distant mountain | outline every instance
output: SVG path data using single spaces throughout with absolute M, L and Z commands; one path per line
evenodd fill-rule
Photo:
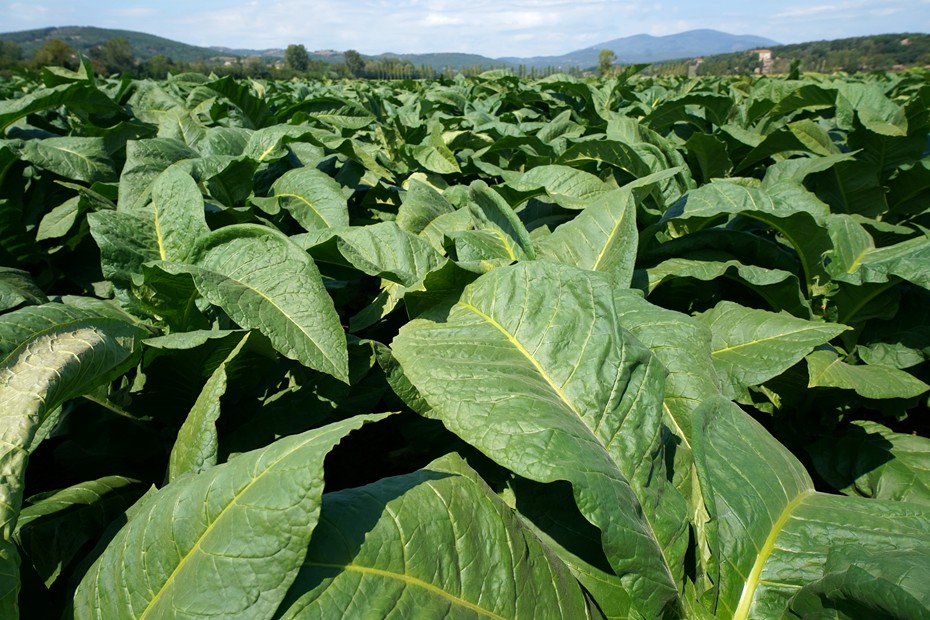
M 176 60 L 188 62 L 213 58 L 224 55 L 214 49 L 190 45 L 149 34 L 132 31 L 81 26 L 66 26 L 5 33 L 0 33 L 0 41 L 14 42 L 21 47 L 25 56 L 29 57 L 48 40 L 61 39 L 78 52 L 85 52 L 113 38 L 127 38 L 136 57 L 144 61 L 159 54 Z
M 416 66 L 429 65 L 440 71 L 448 67 L 455 71 L 472 67 L 496 68 L 523 65 L 529 68 L 560 67 L 565 70 L 575 67 L 590 68 L 597 66 L 599 52 L 605 48 L 616 52 L 618 64 L 647 63 L 742 51 L 755 48 L 777 45 L 773 40 L 751 35 L 733 35 L 713 30 L 694 30 L 666 36 L 638 35 L 616 39 L 557 56 L 491 58 L 483 55 L 459 53 L 398 54 L 388 53 L 369 57 L 375 59 L 396 58 L 408 60 Z M 269 59 L 283 59 L 285 48 L 276 48 L 260 50 L 223 47 L 199 47 L 144 33 L 122 30 L 80 26 L 65 26 L 7 33 L 0 33 L 0 41 L 10 41 L 18 44 L 26 57 L 32 56 L 36 49 L 51 39 L 62 39 L 78 52 L 84 52 L 112 38 L 122 37 L 128 40 L 137 58 L 147 60 L 156 54 L 187 62 L 233 56 L 258 56 Z M 343 62 L 342 52 L 330 50 L 310 52 L 310 58 L 327 62 Z
M 511 57 L 497 59 L 514 64 L 522 64 L 532 67 L 560 66 L 566 69 L 573 67 L 589 68 L 598 65 L 598 54 L 605 49 L 612 50 L 617 56 L 616 63 L 621 64 L 650 63 L 709 55 L 737 52 L 762 47 L 778 45 L 774 40 L 752 35 L 734 35 L 714 30 L 700 29 L 659 37 L 643 34 L 615 39 L 557 56 L 547 56 L 527 58 Z

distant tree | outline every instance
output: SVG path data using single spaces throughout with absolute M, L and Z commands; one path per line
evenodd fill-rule
M 74 60 L 76 57 L 74 50 L 65 42 L 60 39 L 50 39 L 37 49 L 33 57 L 34 62 L 38 67 L 51 65 L 71 67 L 75 66 Z
M 22 50 L 20 46 L 14 42 L 2 41 L 0 44 L 0 69 L 6 69 L 15 67 L 19 65 L 22 59 Z
M 307 71 L 310 60 L 309 55 L 304 45 L 300 44 L 291 44 L 286 49 L 284 58 L 285 66 L 293 71 L 303 72 Z
M 360 54 L 354 50 L 348 50 L 343 53 L 345 63 L 350 74 L 357 77 L 361 77 L 365 68 L 365 63 Z
M 256 78 L 271 78 L 271 73 L 269 68 L 264 61 L 261 56 L 253 55 L 246 58 L 243 64 L 243 72 L 244 76 Z
M 607 49 L 603 49 L 599 52 L 598 59 L 598 71 L 599 75 L 604 76 L 608 75 L 611 71 L 612 66 L 616 59 L 616 54 L 611 50 Z
M 168 73 L 174 69 L 174 63 L 172 59 L 161 54 L 158 54 L 153 56 L 145 62 L 143 64 L 144 73 L 149 77 L 160 79 L 165 79 Z
M 90 57 L 96 71 L 106 74 L 118 73 L 123 74 L 132 72 L 137 64 L 132 47 L 128 39 L 121 37 L 108 39 L 101 45 L 90 50 Z

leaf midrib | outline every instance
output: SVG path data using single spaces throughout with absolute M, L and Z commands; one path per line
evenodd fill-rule
M 756 559 L 744 585 L 738 605 L 733 616 L 734 620 L 747 620 L 755 593 L 761 581 L 760 577 L 765 564 L 774 550 L 776 540 L 794 512 L 806 498 L 814 494 L 814 490 L 804 490 L 785 506 L 785 507 L 770 531 L 762 547 L 757 554 Z
M 310 437 L 276 459 L 260 472 L 239 492 L 234 495 L 226 505 L 198 538 L 196 542 L 186 555 L 182 557 L 172 572 L 150 601 L 140 616 L 139 620 L 145 619 L 157 604 L 181 571 L 200 549 L 202 542 L 208 538 L 216 525 L 222 521 L 225 514 L 232 508 L 238 505 L 238 501 L 260 480 L 270 471 L 280 463 L 291 455 L 314 441 L 315 437 Z
M 314 562 L 306 562 L 304 566 L 310 566 L 356 572 L 366 575 L 372 575 L 401 581 L 407 585 L 419 587 L 488 618 L 495 620 L 505 620 L 505 618 L 493 612 L 452 594 L 434 585 L 405 573 L 399 573 L 351 563 L 345 564 L 338 564 Z
M 729 346 L 714 350 L 711 353 L 712 356 L 718 356 L 723 353 L 727 353 L 744 347 L 757 345 L 768 341 L 781 339 L 788 336 L 792 336 L 806 332 L 816 331 L 822 327 L 817 325 L 814 326 L 807 326 L 803 328 L 786 332 L 782 332 L 769 336 Z
M 557 395 L 561 401 L 565 403 L 571 411 L 579 420 L 583 419 L 573 402 L 569 399 L 560 386 L 557 385 L 548 373 L 534 356 L 507 330 L 498 322 L 494 318 L 467 302 L 459 300 L 463 307 L 476 314 L 502 333 L 508 340 L 533 366 L 540 375 Z
M 274 197 L 278 198 L 283 197 L 296 199 L 303 203 L 329 228 L 335 225 L 329 222 L 328 222 L 321 212 L 315 207 L 313 202 L 301 195 L 293 193 L 288 193 L 284 192 L 282 193 L 276 193 Z
M 322 355 L 335 371 L 341 373 L 336 377 L 342 379 L 341 366 L 334 361 L 313 337 L 310 333 L 305 330 L 302 325 L 298 322 L 287 312 L 270 297 L 261 290 L 252 285 L 212 269 L 200 267 L 202 270 L 221 277 L 242 287 L 243 288 L 254 292 L 264 299 L 291 324 L 297 327 L 300 333 L 304 335 Z

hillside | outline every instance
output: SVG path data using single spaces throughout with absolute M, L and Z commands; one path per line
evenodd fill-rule
M 455 70 L 474 67 L 492 68 L 522 65 L 528 67 L 590 68 L 597 64 L 597 55 L 603 48 L 615 51 L 619 63 L 645 63 L 749 49 L 774 44 L 770 39 L 748 35 L 733 35 L 712 30 L 693 30 L 668 36 L 638 35 L 615 39 L 557 56 L 491 58 L 483 55 L 451 52 L 437 53 L 387 53 L 367 57 L 376 60 L 395 58 L 409 62 L 416 66 L 430 66 L 439 71 L 448 68 Z M 22 49 L 24 56 L 29 57 L 49 39 L 62 39 L 77 51 L 84 52 L 112 38 L 121 37 L 128 40 L 137 58 L 144 61 L 158 54 L 179 61 L 189 62 L 225 56 L 257 56 L 269 59 L 283 59 L 284 47 L 261 50 L 223 47 L 199 47 L 140 32 L 82 26 L 67 26 L 6 33 L 0 33 L 0 40 L 16 43 Z M 343 61 L 342 53 L 334 51 L 310 53 L 310 59 L 332 63 Z
M 612 50 L 617 56 L 617 62 L 621 64 L 650 63 L 715 54 L 734 52 L 777 45 L 776 41 L 753 35 L 734 35 L 713 30 L 693 30 L 665 36 L 637 35 L 615 39 L 557 56 L 547 56 L 527 58 L 503 58 L 498 60 L 535 67 L 549 66 L 576 67 L 590 68 L 598 65 L 598 54 L 605 49 Z
M 85 52 L 113 38 L 124 38 L 128 40 L 136 57 L 141 60 L 147 60 L 158 54 L 179 61 L 189 62 L 214 58 L 224 54 L 215 49 L 195 46 L 141 32 L 83 26 L 66 26 L 5 33 L 0 33 L 0 41 L 16 43 L 22 50 L 25 57 L 30 57 L 46 42 L 53 39 L 63 40 L 76 51 Z
M 792 62 L 799 61 L 801 70 L 815 72 L 893 70 L 916 66 L 930 66 L 930 35 L 914 33 L 899 33 L 771 46 L 772 58 L 770 63 L 763 64 L 757 55 L 745 52 L 705 56 L 698 73 L 708 75 L 718 75 L 758 71 L 766 73 L 786 73 Z
M 888 70 L 904 67 L 930 65 L 930 34 L 890 34 L 783 45 L 762 37 L 750 35 L 733 35 L 713 30 L 693 30 L 666 36 L 637 35 L 615 39 L 557 56 L 491 58 L 483 55 L 460 53 L 387 53 L 363 57 L 370 63 L 386 66 L 400 62 L 416 68 L 430 67 L 435 71 L 466 71 L 507 67 L 524 70 L 568 71 L 596 67 L 600 50 L 608 49 L 616 53 L 616 64 L 647 63 L 677 71 L 682 60 L 704 58 L 698 72 L 705 75 L 753 72 L 786 73 L 792 61 L 800 61 L 802 70 L 819 72 L 873 70 Z M 22 58 L 29 59 L 46 42 L 53 39 L 63 40 L 76 51 L 85 53 L 110 39 L 119 37 L 127 39 L 137 60 L 145 62 L 158 55 L 183 63 L 214 60 L 232 56 L 264 58 L 266 63 L 283 60 L 285 47 L 260 50 L 223 47 L 199 47 L 141 32 L 81 26 L 67 26 L 6 33 L 0 33 L 0 42 L 15 43 L 22 52 Z M 345 62 L 341 50 L 309 51 L 309 60 L 333 64 Z M 750 50 L 764 48 L 772 50 L 772 61 L 765 63 Z M 394 77 L 395 73 L 376 68 L 369 75 Z

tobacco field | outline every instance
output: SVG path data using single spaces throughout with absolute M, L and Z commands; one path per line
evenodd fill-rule
M 244 81 L 181 73 L 162 82 L 95 77 L 86 63 L 76 71 L 54 68 L 0 82 L 0 618 L 399 618 L 741 618 L 930 618 L 930 73 L 679 78 L 639 76 L 636 66 L 611 78 L 522 80 L 500 71 L 436 81 Z

